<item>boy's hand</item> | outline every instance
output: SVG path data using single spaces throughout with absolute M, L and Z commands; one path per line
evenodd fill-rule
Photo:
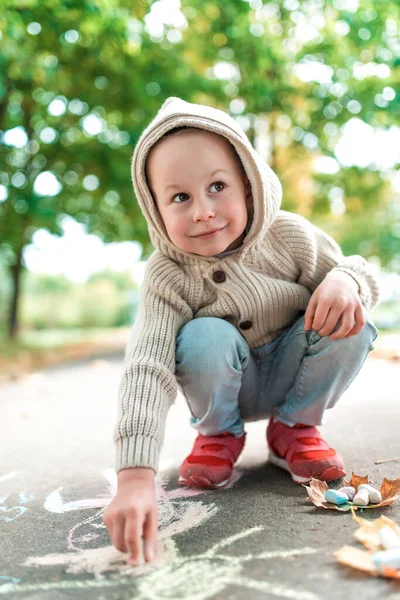
M 323 336 L 329 335 L 332 340 L 340 339 L 358 334 L 366 323 L 365 311 L 358 293 L 358 284 L 351 276 L 344 272 L 335 272 L 327 275 L 320 285 L 316 288 L 310 300 L 305 313 L 305 330 L 313 329 Z M 340 326 L 334 333 L 330 335 L 337 325 L 340 319 Z
M 104 511 L 103 519 L 113 543 L 118 550 L 129 553 L 128 561 L 137 566 L 141 563 L 142 555 L 142 543 L 143 541 L 144 557 L 147 562 L 153 561 L 157 546 L 158 514 L 155 490 L 155 472 L 149 468 L 136 467 L 122 470 L 118 474 L 118 493 Z

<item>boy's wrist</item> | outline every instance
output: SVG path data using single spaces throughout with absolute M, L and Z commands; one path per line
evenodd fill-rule
M 356 290 L 358 294 L 360 290 L 360 287 L 358 283 L 354 277 L 347 272 L 345 271 L 336 270 L 329 273 L 326 275 L 332 277 L 339 276 L 339 278 L 343 278 L 344 275 L 344 280 L 350 283 L 351 281 Z
M 120 484 L 130 480 L 136 480 L 141 479 L 141 480 L 153 482 L 155 478 L 155 473 L 153 469 L 149 467 L 130 467 L 119 471 L 117 476 L 118 484 Z

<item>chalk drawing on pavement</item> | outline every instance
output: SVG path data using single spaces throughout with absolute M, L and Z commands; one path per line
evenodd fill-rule
M 65 580 L 30 584 L 15 578 L 3 576 L 0 580 L 0 595 L 22 592 L 58 589 L 110 588 L 131 585 L 135 580 L 135 600 L 166 600 L 171 598 L 186 599 L 189 581 L 191 597 L 197 600 L 206 600 L 234 585 L 269 594 L 276 597 L 297 600 L 320 600 L 320 596 L 310 592 L 292 589 L 283 583 L 277 583 L 248 577 L 242 570 L 248 561 L 262 561 L 314 554 L 318 550 L 311 548 L 306 548 L 239 554 L 224 553 L 225 548 L 253 535 L 265 534 L 264 527 L 254 527 L 223 539 L 201 554 L 184 557 L 177 547 L 173 537 L 205 522 L 219 512 L 214 502 L 206 503 L 191 498 L 207 493 L 206 491 L 183 488 L 168 489 L 168 476 L 162 473 L 157 478 L 157 491 L 159 511 L 159 545 L 156 562 L 136 567 L 127 564 L 125 555 L 112 546 L 89 547 L 103 542 L 106 528 L 102 521 L 103 511 L 115 494 L 117 479 L 114 471 L 106 470 L 102 474 L 108 482 L 107 491 L 94 498 L 72 501 L 64 501 L 61 488 L 57 488 L 46 497 L 44 508 L 50 512 L 61 515 L 73 511 L 96 508 L 101 509 L 74 525 L 68 532 L 66 553 L 29 557 L 22 565 L 27 567 L 63 566 L 67 573 L 76 575 L 84 573 L 91 575 L 90 579 Z M 237 471 L 236 481 L 242 474 Z
M 33 500 L 34 498 L 34 493 L 29 491 L 24 491 L 19 493 L 19 504 L 12 506 L 0 506 L 0 522 L 7 523 L 12 522 L 26 512 L 27 508 L 25 506 L 21 506 Z M 15 471 L 1 477 L 0 478 L 0 483 L 12 479 L 16 477 L 17 473 Z M 4 504 L 8 498 L 9 498 L 10 494 L 6 494 L 8 495 L 0 496 L 0 504 Z
M 135 600 L 166 600 L 172 598 L 178 600 L 187 598 L 188 586 L 190 586 L 190 597 L 199 600 L 206 600 L 225 590 L 229 586 L 238 586 L 267 593 L 278 598 L 286 598 L 294 600 L 321 600 L 323 596 L 297 588 L 295 590 L 282 583 L 254 579 L 243 574 L 243 567 L 249 561 L 285 559 L 292 557 L 315 554 L 317 550 L 313 548 L 303 548 L 231 555 L 223 553 L 226 547 L 252 535 L 265 533 L 264 527 L 255 527 L 231 536 L 217 543 L 200 555 L 182 556 L 174 545 L 174 556 L 170 555 L 167 564 L 147 565 L 134 568 L 124 564 L 119 564 L 119 573 L 106 578 L 100 573 L 93 579 L 82 581 L 65 580 L 57 583 L 45 582 L 41 584 L 22 584 L 8 585 L 8 593 L 12 592 L 33 591 L 55 589 L 76 589 L 84 587 L 102 587 L 107 588 L 128 585 L 135 579 Z M 83 564 L 86 570 L 91 561 L 91 554 L 94 563 L 99 566 L 99 553 L 94 557 L 94 550 L 84 550 L 76 552 L 28 559 L 26 566 L 64 565 L 69 573 L 81 573 Z M 121 554 L 113 547 L 104 548 L 100 549 L 104 571 L 113 563 L 116 567 L 121 559 Z M 5 593 L 0 584 L 0 594 Z
M 27 509 L 26 507 L 20 506 L 6 507 L 0 506 L 0 523 L 3 522 L 7 523 L 13 521 L 17 518 L 21 516 Z

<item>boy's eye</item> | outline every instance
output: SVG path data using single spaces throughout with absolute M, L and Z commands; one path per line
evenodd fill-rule
M 178 193 L 173 197 L 173 201 L 175 201 L 176 198 L 179 198 L 179 202 L 178 203 L 185 200 L 188 197 L 186 193 Z M 185 198 L 182 198 L 183 197 Z
M 221 191 L 225 188 L 225 184 L 222 182 L 214 182 L 216 183 L 212 184 L 211 188 L 215 186 L 217 188 L 216 191 Z

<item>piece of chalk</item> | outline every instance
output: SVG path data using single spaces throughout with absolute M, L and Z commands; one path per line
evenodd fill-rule
M 371 557 L 374 564 L 378 571 L 382 572 L 383 568 L 387 567 L 395 569 L 400 569 L 400 549 L 391 549 L 375 553 Z
M 326 501 L 337 505 L 341 505 L 347 502 L 349 499 L 347 495 L 338 491 L 339 490 L 332 489 L 328 489 L 325 493 L 325 499 Z
M 354 497 L 356 492 L 354 487 L 350 486 L 346 486 L 348 487 L 343 487 L 338 490 L 338 492 L 346 494 L 348 496 L 349 500 L 353 500 Z
M 379 530 L 378 535 L 380 541 L 384 548 L 388 550 L 390 549 L 399 548 L 400 550 L 400 536 L 395 532 L 393 528 L 386 526 Z
M 360 489 L 360 485 L 357 492 L 353 499 L 353 503 L 357 505 L 358 506 L 365 506 L 369 504 L 369 494 L 368 490 L 364 489 Z
M 368 484 L 360 484 L 358 487 L 358 491 L 361 489 L 367 490 L 369 495 L 369 502 L 375 504 L 382 502 L 382 497 L 380 491 Z

